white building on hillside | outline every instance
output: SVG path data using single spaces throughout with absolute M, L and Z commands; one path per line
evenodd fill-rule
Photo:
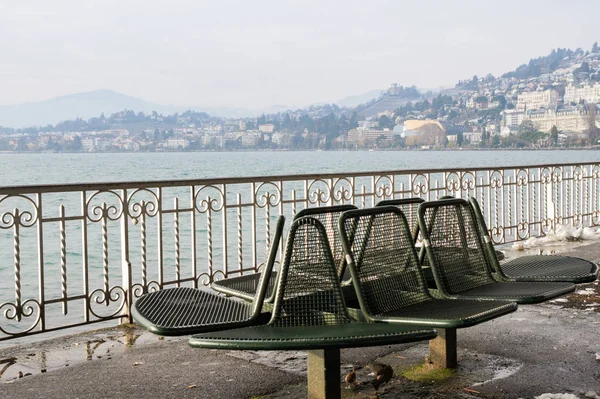
M 578 104 L 583 100 L 588 103 L 600 103 L 600 83 L 595 83 L 597 84 L 591 86 L 587 85 L 582 87 L 577 87 L 573 85 L 567 86 L 565 89 L 564 102 L 565 104 L 572 103 Z
M 513 109 L 511 110 L 505 110 L 503 113 L 503 126 L 517 126 L 521 124 L 525 118 L 525 112 L 523 111 L 518 111 Z
M 188 140 L 179 138 L 169 138 L 166 143 L 166 147 L 172 149 L 187 148 L 190 144 Z
M 273 133 L 275 128 L 275 125 L 273 124 L 262 124 L 258 126 L 258 130 L 263 133 Z
M 549 90 L 542 91 L 524 92 L 519 95 L 517 101 L 517 110 L 522 111 L 534 109 L 546 108 L 550 108 L 554 107 L 558 104 L 559 96 L 557 91 L 549 89 Z
M 537 129 L 544 132 L 549 132 L 553 126 L 556 126 L 559 131 L 580 133 L 589 128 L 590 121 L 589 110 L 583 106 L 577 107 L 567 107 L 563 109 L 550 109 L 538 111 L 528 111 L 526 119 L 528 119 L 532 121 Z M 596 120 L 596 124 L 598 127 L 598 123 Z

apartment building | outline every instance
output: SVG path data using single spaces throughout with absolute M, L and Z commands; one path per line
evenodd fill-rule
M 505 110 L 503 113 L 503 126 L 509 126 L 507 127 L 517 126 L 521 124 L 525 118 L 526 113 L 523 111 L 518 111 L 513 109 L 511 110 Z
M 190 143 L 188 140 L 180 138 L 169 138 L 166 143 L 166 147 L 173 149 L 186 148 L 188 147 Z
M 527 112 L 526 118 L 532 121 L 537 129 L 544 132 L 549 132 L 552 128 L 552 126 L 556 126 L 559 131 L 570 132 L 582 132 L 589 127 L 589 109 L 583 106 L 578 106 L 576 107 L 566 107 L 562 109 L 533 110 Z
M 557 91 L 550 89 L 543 91 L 524 92 L 518 95 L 516 110 L 523 111 L 544 108 L 549 108 L 556 107 L 558 104 L 559 96 Z
M 388 129 L 383 130 L 377 129 L 353 129 L 348 132 L 348 138 L 347 140 L 348 144 L 358 144 L 375 143 L 381 136 L 384 141 L 393 141 L 393 131 Z
M 258 126 L 258 130 L 263 133 L 273 133 L 275 129 L 275 125 L 273 124 L 262 124 Z
M 566 104 L 573 103 L 578 104 L 582 101 L 589 103 L 600 103 L 600 83 L 597 83 L 593 85 L 587 85 L 579 87 L 572 85 L 565 87 L 564 103 Z

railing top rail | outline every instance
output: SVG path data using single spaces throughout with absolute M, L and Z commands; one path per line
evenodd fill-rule
M 446 168 L 418 169 L 407 169 L 382 171 L 346 172 L 319 174 L 275 175 L 236 177 L 221 177 L 197 179 L 163 180 L 124 182 L 84 183 L 37 185 L 7 186 L 0 187 L 0 195 L 11 195 L 18 194 L 64 192 L 83 191 L 97 191 L 121 189 L 131 189 L 153 187 L 165 187 L 196 186 L 220 184 L 239 184 L 257 182 L 282 181 L 302 181 L 307 180 L 330 179 L 342 177 L 361 177 L 395 175 L 408 175 L 444 173 L 449 171 L 458 172 L 499 171 L 509 170 L 559 168 L 568 166 L 573 167 L 588 165 L 600 165 L 600 160 L 598 163 L 590 162 L 555 164 L 519 165 L 496 167 Z

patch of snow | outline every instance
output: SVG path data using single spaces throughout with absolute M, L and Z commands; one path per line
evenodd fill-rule
M 587 227 L 585 228 L 584 228 L 581 236 L 583 240 L 597 240 L 599 237 L 599 230 L 594 230 L 588 227 Z
M 580 295 L 591 295 L 595 294 L 595 290 L 591 288 L 587 288 L 583 290 L 579 290 L 575 292 L 575 294 Z
M 548 302 L 557 302 L 564 303 L 569 302 L 569 300 L 565 298 L 559 298 L 555 299 Z
M 579 399 L 579 397 L 575 395 L 567 393 L 544 393 L 544 394 L 537 396 L 534 397 L 534 399 Z
M 545 237 L 531 237 L 523 242 L 516 242 L 512 245 L 512 249 L 518 251 L 522 251 L 533 248 L 543 246 L 548 246 L 559 245 L 566 242 L 583 241 L 591 241 L 600 240 L 600 228 L 594 229 L 587 227 L 576 227 L 558 224 L 554 232 L 549 232 Z
M 517 251 L 524 251 L 525 247 L 525 243 L 520 242 L 516 242 L 512 245 L 512 249 L 516 250 Z M 532 239 L 530 237 L 530 239 L 528 241 Z
M 500 379 L 506 378 L 516 373 L 522 368 L 523 364 L 517 364 L 505 365 L 504 367 L 494 370 L 494 374 L 492 378 L 488 380 L 481 382 L 473 384 L 473 386 L 483 385 L 489 382 Z

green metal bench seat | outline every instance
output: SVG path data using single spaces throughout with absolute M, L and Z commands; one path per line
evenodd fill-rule
M 404 214 L 395 205 L 345 212 L 340 219 L 340 227 L 344 249 L 348 258 L 347 262 L 355 284 L 355 288 L 363 315 L 368 321 L 389 323 L 421 325 L 452 330 L 472 326 L 515 311 L 518 305 L 514 302 L 467 299 L 437 299 L 432 296 L 428 289 L 424 274 L 419 264 L 410 229 Z M 454 367 L 456 362 L 456 342 L 445 342 L 450 352 L 443 350 L 444 356 L 440 357 L 433 355 L 436 351 L 432 349 L 430 360 L 445 367 Z M 445 331 L 446 336 L 451 335 L 455 338 L 455 331 Z M 437 347 L 437 341 L 432 346 Z
M 571 284 L 567 283 L 562 283 L 544 282 L 542 286 L 536 286 L 532 285 L 527 282 L 494 282 L 467 289 L 461 290 L 455 293 L 449 293 L 448 297 L 465 298 L 502 300 L 507 301 L 514 301 L 520 304 L 532 304 L 546 301 L 573 291 L 575 287 Z M 476 280 L 467 278 L 465 280 L 470 282 Z
M 343 261 L 343 253 L 337 230 L 337 223 L 339 216 L 345 211 L 357 208 L 352 205 L 337 205 L 333 206 L 306 208 L 300 211 L 294 216 L 294 220 L 306 216 L 311 216 L 319 220 L 325 227 L 337 266 L 341 268 L 340 261 Z M 214 281 L 210 286 L 215 290 L 220 292 L 247 300 L 253 300 L 259 287 L 258 283 L 261 277 L 261 272 L 251 274 L 226 278 L 221 280 Z M 267 289 L 265 302 L 272 303 L 274 290 L 276 285 L 278 272 L 274 270 L 271 275 Z M 349 274 L 344 278 L 349 281 Z
M 419 302 L 396 310 L 379 313 L 373 320 L 380 322 L 405 323 L 421 325 L 440 328 L 464 328 L 476 325 L 481 323 L 512 312 L 518 308 L 516 302 L 460 299 L 430 299 L 430 300 Z
M 135 322 L 151 332 L 160 335 L 184 335 L 223 328 L 234 328 L 262 321 L 264 325 L 268 320 L 268 314 L 264 314 L 260 318 L 260 310 L 257 312 L 252 302 L 236 300 L 209 292 L 189 287 L 181 287 L 177 288 L 166 289 L 142 296 L 135 304 L 132 310 Z
M 330 325 L 278 327 L 267 325 L 250 327 L 193 335 L 189 340 L 189 344 L 194 347 L 217 349 L 242 350 L 297 350 L 362 347 L 386 345 L 432 339 L 436 336 L 432 329 L 407 325 L 401 326 L 379 323 L 371 323 L 357 322 L 355 323 Z
M 458 199 L 445 199 L 437 201 L 425 202 L 419 206 L 419 224 L 427 256 L 432 269 L 439 293 L 447 298 L 486 299 L 514 301 L 521 304 L 542 302 L 573 291 L 575 287 L 572 283 L 556 282 L 523 282 L 499 281 L 494 278 L 488 256 L 483 246 L 483 240 L 473 209 L 466 200 Z
M 343 296 L 337 268 L 328 243 L 327 231 L 316 218 L 304 217 L 294 221 L 288 236 L 284 260 L 280 270 L 271 321 L 266 325 L 192 335 L 188 343 L 193 347 L 220 349 L 279 350 L 308 350 L 308 372 L 309 398 L 339 398 L 341 393 L 340 384 L 340 348 L 383 345 L 432 339 L 437 335 L 433 329 L 406 325 L 378 324 L 354 321 L 349 316 Z
M 528 255 L 516 258 L 500 265 L 500 269 L 503 275 L 508 279 L 516 281 L 557 281 L 577 283 L 586 283 L 596 281 L 598 274 L 598 267 L 595 263 L 577 257 L 553 255 Z
M 259 284 L 259 288 L 253 301 L 249 302 L 223 296 L 216 293 L 189 287 L 180 287 L 161 290 L 143 295 L 132 305 L 132 314 L 136 323 L 156 334 L 169 336 L 190 334 L 266 323 L 269 319 L 269 314 L 261 314 L 264 300 L 269 282 L 268 278 L 275 262 L 278 248 L 281 238 L 285 219 L 281 215 L 277 222 L 274 238 L 270 248 L 270 254 Z
M 216 280 L 211 284 L 211 288 L 218 292 L 250 301 L 253 300 L 259 288 L 262 275 L 262 271 L 260 272 L 227 278 L 220 280 Z M 268 281 L 265 302 L 272 302 L 274 291 L 276 284 L 278 271 L 273 270 Z
M 473 209 L 482 235 L 484 247 L 494 274 L 499 281 L 546 281 L 580 283 L 594 282 L 598 278 L 599 266 L 593 262 L 575 257 L 554 255 L 532 255 L 519 257 L 502 264 L 498 261 L 482 212 L 476 199 L 471 197 L 469 202 Z

